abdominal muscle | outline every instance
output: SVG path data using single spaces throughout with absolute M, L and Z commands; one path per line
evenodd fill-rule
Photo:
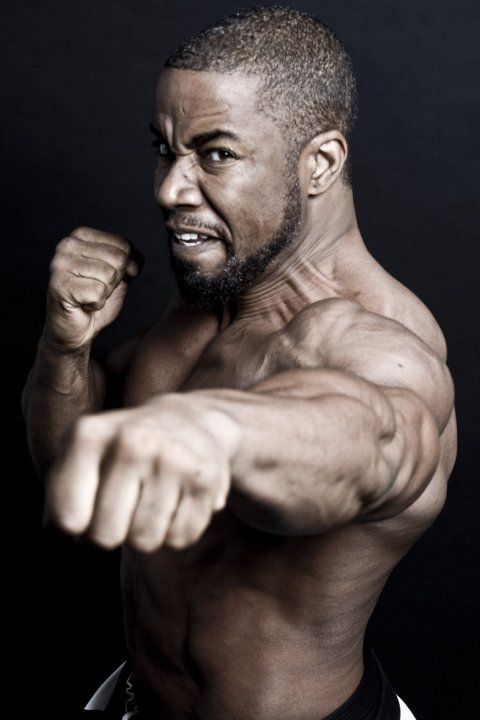
M 240 720 L 319 720 L 342 704 L 357 688 L 363 671 L 362 655 L 364 630 L 389 572 L 402 554 L 392 538 L 374 523 L 345 526 L 322 536 L 288 538 L 265 534 L 243 523 L 227 508 L 216 514 L 201 539 L 192 547 L 181 550 L 165 547 L 151 554 L 138 553 L 125 546 L 123 560 L 133 565 L 135 612 L 131 642 L 139 705 L 149 720 L 229 720 L 233 718 Z

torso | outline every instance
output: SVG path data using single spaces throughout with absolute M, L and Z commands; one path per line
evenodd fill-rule
M 437 516 L 445 499 L 445 482 L 431 482 L 420 498 L 403 513 L 387 520 L 350 524 L 319 536 L 283 537 L 263 533 L 241 522 L 228 506 L 217 514 L 197 544 L 180 551 L 165 546 L 152 554 L 137 553 L 125 545 L 122 551 L 122 572 L 127 640 L 145 718 L 168 720 L 279 720 L 318 720 L 337 708 L 356 688 L 363 672 L 362 650 L 365 627 L 391 570 Z M 276 329 L 265 323 L 234 322 L 223 326 L 212 314 L 184 314 L 181 319 L 173 314 L 168 322 L 176 324 L 174 337 L 165 322 L 146 336 L 139 347 L 125 386 L 125 405 L 136 405 L 155 393 L 211 387 L 230 387 L 241 389 L 262 377 L 264 358 Z M 369 271 L 377 274 L 377 282 L 366 282 L 363 290 L 349 293 L 368 309 L 398 320 L 419 335 L 441 355 L 445 354 L 443 336 L 426 306 L 375 264 Z M 444 460 L 449 473 L 455 457 L 455 421 L 453 416 L 442 437 Z M 376 287 L 375 298 L 367 287 Z

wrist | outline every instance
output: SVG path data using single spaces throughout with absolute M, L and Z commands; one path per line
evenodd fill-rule
M 88 358 L 90 355 L 92 344 L 91 342 L 83 346 L 69 348 L 57 342 L 44 330 L 39 340 L 38 347 L 40 351 L 53 357 L 57 357 Z
M 242 433 L 241 425 L 235 416 L 228 395 L 237 392 L 234 390 L 199 389 L 186 392 L 167 393 L 150 397 L 142 404 L 147 405 L 168 404 L 170 397 L 173 402 L 173 406 L 179 407 L 207 432 L 224 452 L 232 467 L 241 445 Z
M 64 351 L 43 335 L 39 340 L 35 362 L 29 379 L 36 385 L 47 388 L 62 395 L 76 396 L 85 392 L 85 387 L 89 384 L 91 367 L 90 347 L 73 351 Z
M 207 429 L 217 442 L 224 450 L 233 469 L 241 444 L 242 436 L 242 428 L 240 423 L 234 412 L 233 407 L 227 396 L 222 396 L 222 391 L 217 395 L 215 390 L 211 391 L 207 390 L 199 390 L 188 393 L 195 396 L 194 403 L 201 409 L 200 416 L 202 423 Z

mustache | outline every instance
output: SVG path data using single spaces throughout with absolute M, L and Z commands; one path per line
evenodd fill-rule
M 185 214 L 179 215 L 167 215 L 167 213 L 162 213 L 164 218 L 165 224 L 170 223 L 174 225 L 178 225 L 193 230 L 202 229 L 206 231 L 210 231 L 215 235 L 219 236 L 226 244 L 230 244 L 228 239 L 225 235 L 223 228 L 214 222 L 207 219 L 203 220 L 197 216 Z

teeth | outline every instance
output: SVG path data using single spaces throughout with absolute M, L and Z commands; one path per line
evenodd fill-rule
M 202 242 L 197 234 L 191 233 L 174 233 L 175 238 L 182 244 L 195 245 L 199 244 Z
M 208 239 L 209 237 L 208 235 L 204 235 L 193 233 L 174 233 L 174 235 L 179 241 L 183 242 L 187 242 L 193 244 L 197 244 L 202 241 Z

